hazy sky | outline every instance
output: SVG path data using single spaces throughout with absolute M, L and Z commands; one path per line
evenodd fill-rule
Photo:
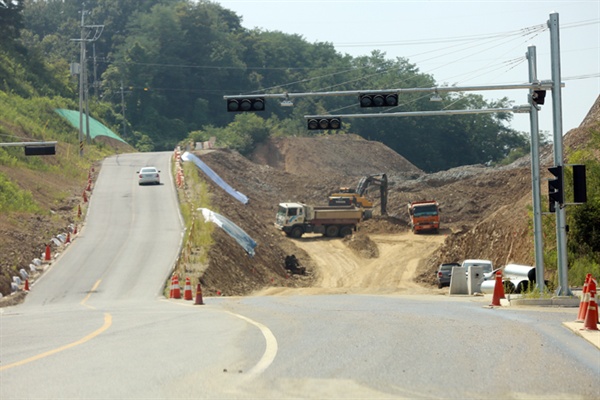
M 536 46 L 538 80 L 551 80 L 550 33 L 546 26 L 551 13 L 558 13 L 560 30 L 561 76 L 565 86 L 562 90 L 563 135 L 581 123 L 600 93 L 600 0 L 568 1 L 507 0 L 503 1 L 481 0 L 476 1 L 426 0 L 413 1 L 291 0 L 218 0 L 219 4 L 241 16 L 243 27 L 301 35 L 308 42 L 331 42 L 338 52 L 355 56 L 368 55 L 374 50 L 385 52 L 388 59 L 403 57 L 418 67 L 420 72 L 432 75 L 438 85 L 479 86 L 529 82 L 528 62 L 525 57 L 529 46 Z M 514 90 L 471 92 L 481 94 L 487 101 L 507 97 L 516 105 L 527 104 L 527 89 Z M 539 129 L 553 134 L 552 94 L 548 91 L 545 104 L 539 114 Z M 520 131 L 530 132 L 529 114 L 515 114 L 511 126 Z

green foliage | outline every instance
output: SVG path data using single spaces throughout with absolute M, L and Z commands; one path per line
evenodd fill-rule
M 569 284 L 577 286 L 583 286 L 585 279 L 586 275 L 589 273 L 597 279 L 600 277 L 600 264 L 597 258 L 597 253 L 596 256 L 590 255 L 582 255 L 577 257 L 571 262 L 569 266 L 568 276 Z
M 313 92 L 437 86 L 435 80 L 405 59 L 390 60 L 380 50 L 358 58 L 339 54 L 330 43 L 309 43 L 299 35 L 242 28 L 239 16 L 214 2 L 177 0 L 129 0 L 86 0 L 86 9 L 92 10 L 85 22 L 103 24 L 105 28 L 94 46 L 98 59 L 87 69 L 96 71 L 102 97 L 120 111 L 104 118 L 133 133 L 128 139 L 138 150 L 170 150 L 193 132 L 203 132 L 213 126 L 220 143 L 246 154 L 268 136 L 310 135 L 306 128 L 305 115 L 361 112 L 357 99 L 344 96 L 313 96 L 294 98 L 294 107 L 282 107 L 278 100 L 268 99 L 262 122 L 246 116 L 239 121 L 236 114 L 225 112 L 224 93 Z M 522 135 L 504 126 L 513 116 L 509 113 L 453 117 L 358 119 L 343 122 L 343 132 L 355 133 L 365 138 L 381 141 L 425 171 L 435 171 L 467 164 L 494 163 L 523 153 L 528 144 Z M 67 60 L 78 60 L 79 48 L 70 41 L 80 35 L 80 5 L 76 2 L 47 2 L 26 2 L 21 42 L 34 62 L 31 69 L 35 74 L 20 81 L 31 83 L 20 88 L 12 78 L 11 64 L 0 64 L 0 83 L 24 95 L 40 90 L 45 94 L 76 98 L 77 81 L 68 76 Z M 508 106 L 506 98 L 489 104 L 480 96 L 459 94 L 444 96 L 444 103 L 431 103 L 427 95 L 402 94 L 401 104 L 393 111 L 437 110 L 452 104 L 452 108 L 479 108 Z M 52 66 L 52 80 L 39 60 L 44 60 Z
M 0 173 L 0 213 L 15 212 L 39 212 L 40 209 L 30 192 L 23 191 L 15 184 L 8 179 L 4 174 Z

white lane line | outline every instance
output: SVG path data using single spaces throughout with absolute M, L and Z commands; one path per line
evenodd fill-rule
M 252 378 L 257 376 L 266 370 L 273 362 L 278 352 L 278 344 L 275 337 L 268 327 L 245 316 L 228 311 L 222 310 L 224 312 L 241 319 L 259 328 L 265 339 L 265 350 L 259 362 L 247 372 L 246 377 L 248 378 Z M 183 304 L 165 299 L 160 299 L 162 301 L 181 306 L 198 307 L 195 305 L 185 303 Z
M 277 340 L 269 328 L 262 324 L 239 314 L 238 314 L 227 311 L 226 312 L 243 320 L 259 328 L 265 339 L 266 345 L 265 351 L 259 362 L 247 372 L 249 377 L 253 377 L 258 375 L 265 371 L 272 363 L 277 355 L 278 347 Z

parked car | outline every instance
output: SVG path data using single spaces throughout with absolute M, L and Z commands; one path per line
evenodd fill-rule
M 463 261 L 461 266 L 465 268 L 466 274 L 468 278 L 468 271 L 470 266 L 479 266 L 483 268 L 484 281 L 494 277 L 495 270 L 494 270 L 492 261 L 488 260 L 478 259 L 468 259 Z
M 160 170 L 154 167 L 142 167 L 137 173 L 139 178 L 138 185 L 151 184 L 155 184 L 160 185 Z
M 441 263 L 436 273 L 438 285 L 438 288 L 442 288 L 442 287 L 450 285 L 451 276 L 453 267 L 458 267 L 462 266 L 458 263 Z

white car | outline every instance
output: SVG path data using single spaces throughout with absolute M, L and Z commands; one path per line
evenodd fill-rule
M 468 277 L 468 268 L 471 266 L 478 266 L 483 267 L 484 281 L 494 277 L 496 270 L 494 270 L 492 261 L 488 260 L 476 259 L 468 259 L 463 261 L 461 266 L 465 268 Z
M 139 178 L 138 185 L 151 184 L 155 184 L 160 185 L 160 170 L 154 167 L 142 167 L 137 173 Z

